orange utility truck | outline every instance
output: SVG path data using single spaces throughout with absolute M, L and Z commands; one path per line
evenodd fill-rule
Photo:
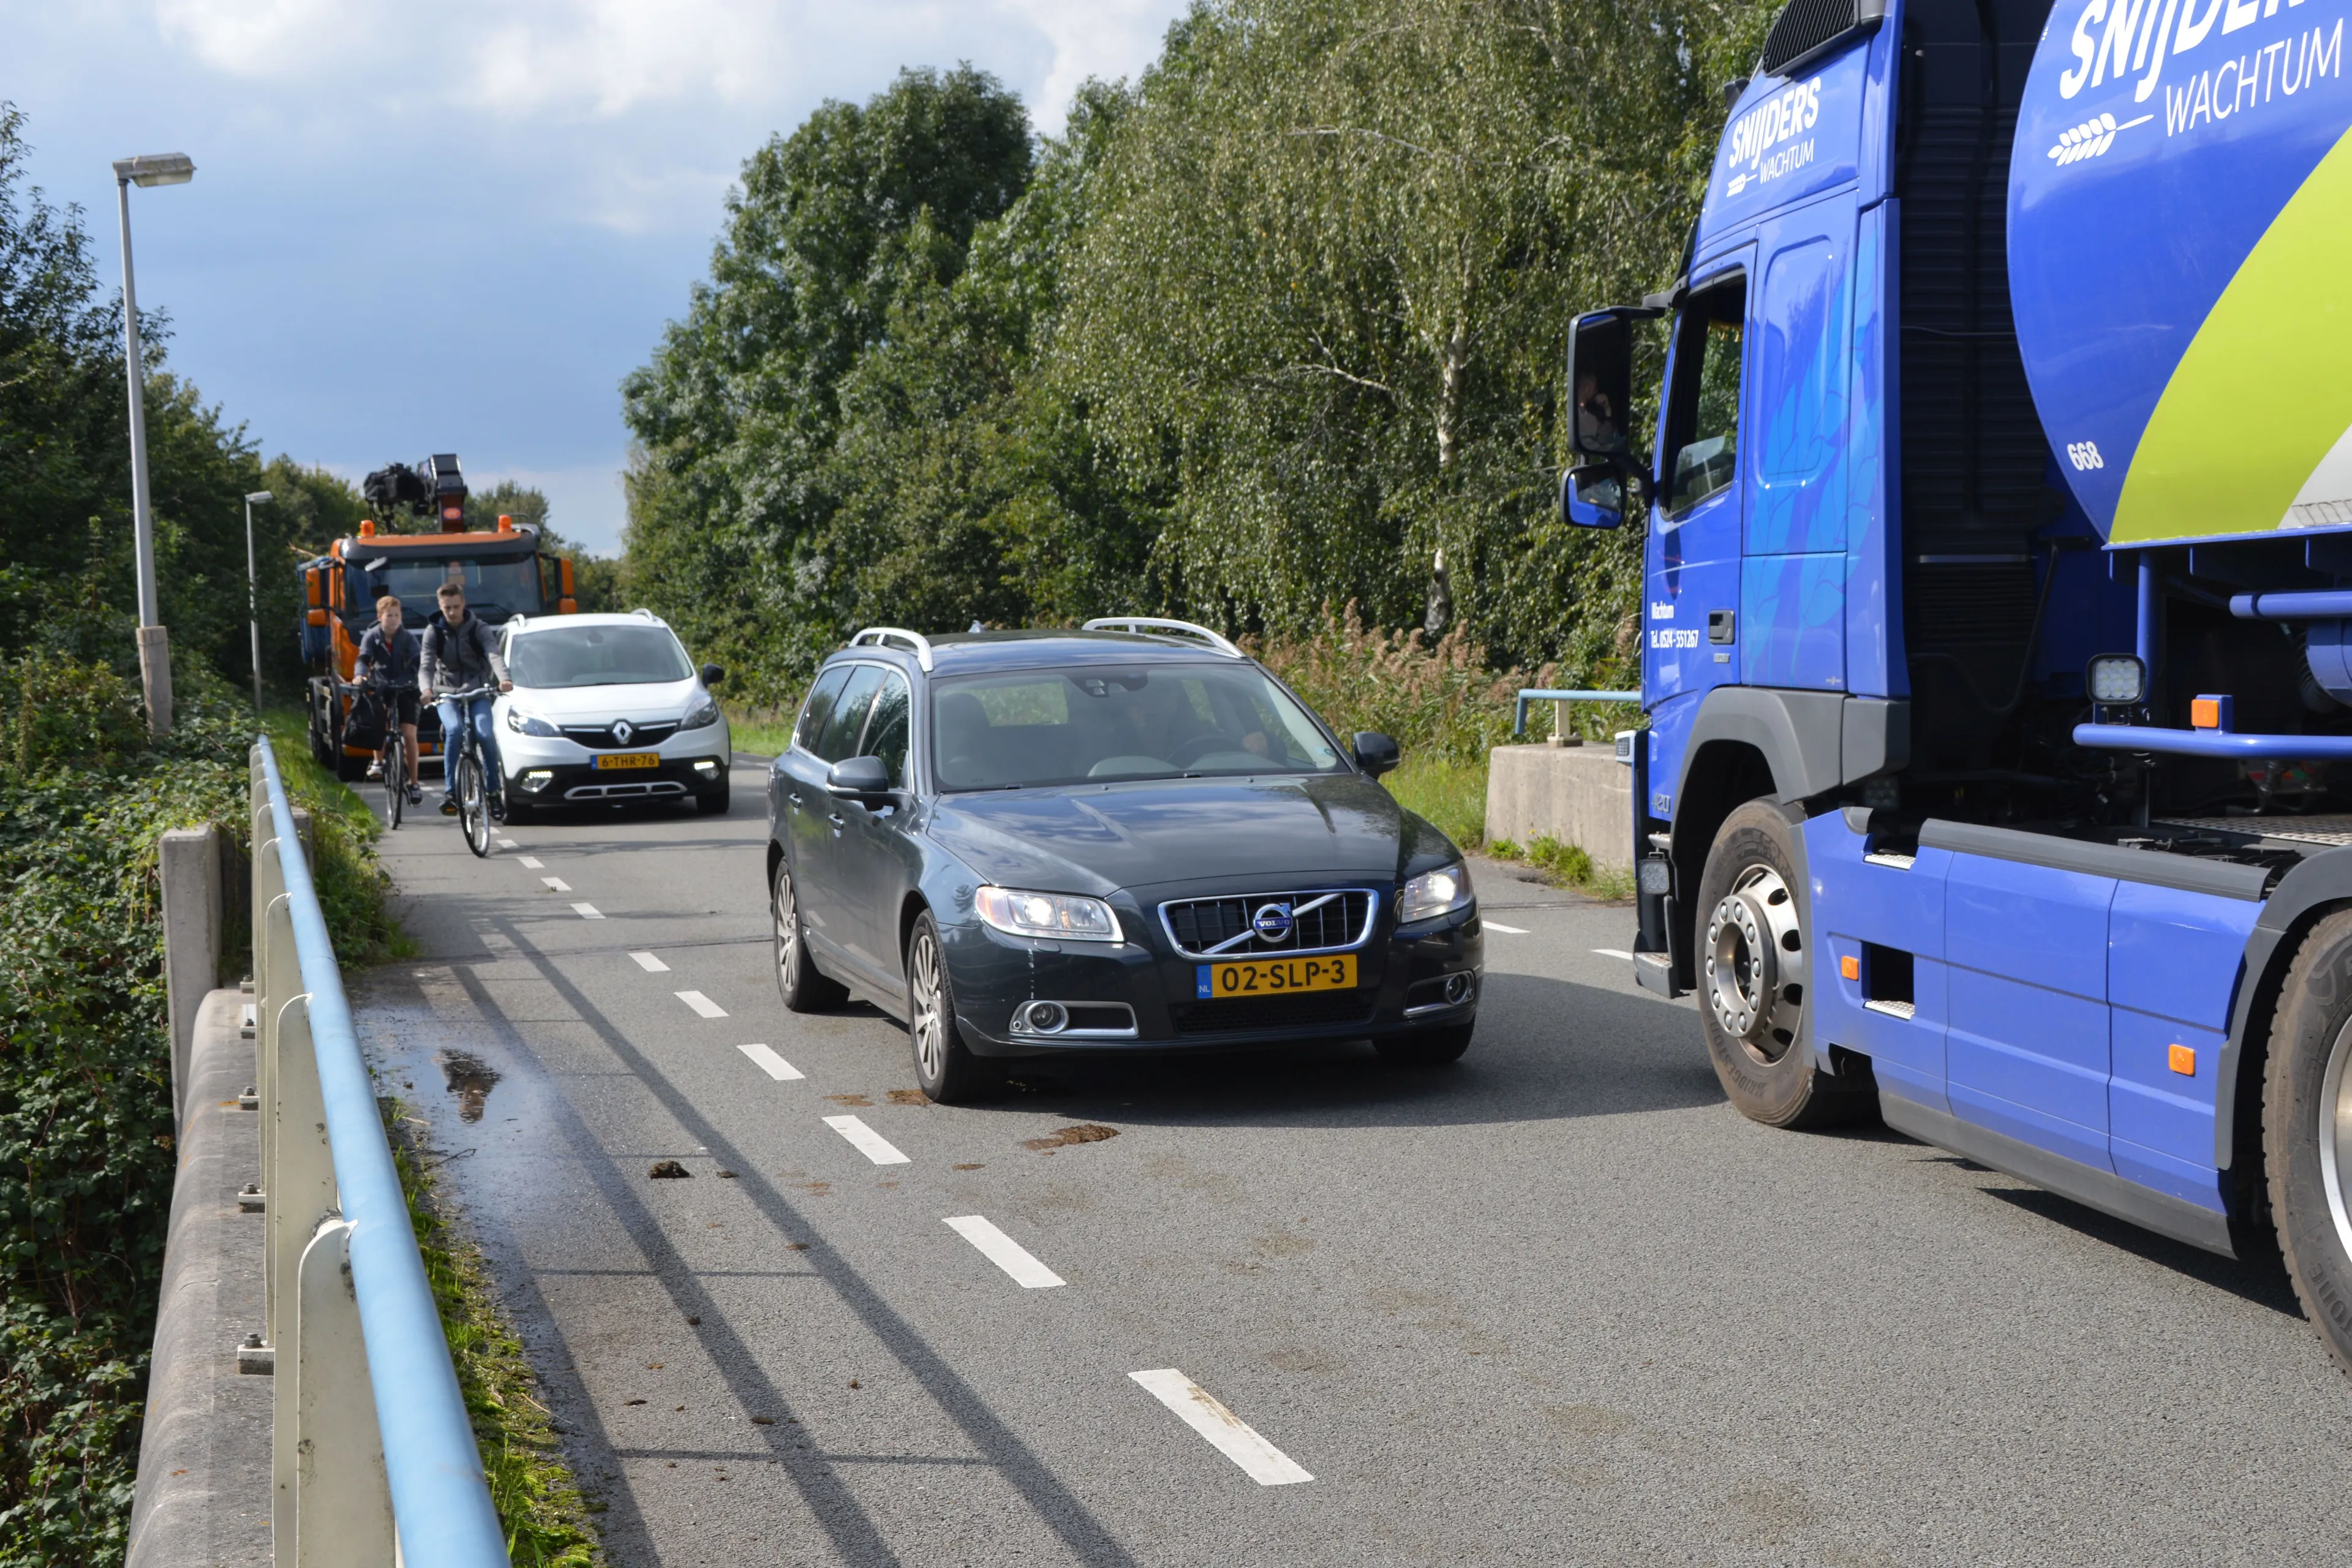
M 352 683 L 360 639 L 376 620 L 375 602 L 388 593 L 402 600 L 406 627 L 420 634 L 437 608 L 436 592 L 446 581 L 462 584 L 470 611 L 495 626 L 518 616 L 574 612 L 573 563 L 541 552 L 537 531 L 500 515 L 495 530 L 468 530 L 465 523 L 466 488 L 456 455 L 441 453 L 414 470 L 398 464 L 369 478 L 366 492 L 387 521 L 362 521 L 355 536 L 335 540 L 325 553 L 302 564 L 305 612 L 301 634 L 303 654 L 313 672 L 308 686 L 309 737 L 314 757 L 347 781 L 364 776 L 373 749 L 346 743 L 345 728 L 353 700 Z M 419 753 L 427 762 L 441 755 L 438 718 L 429 707 L 420 716 Z M 404 510 L 421 511 L 428 532 L 394 532 L 388 522 Z

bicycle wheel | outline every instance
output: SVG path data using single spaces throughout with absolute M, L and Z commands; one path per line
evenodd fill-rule
M 383 755 L 384 781 L 386 791 L 386 815 L 388 826 L 394 831 L 401 827 L 405 802 L 405 755 L 404 739 L 396 732 L 388 740 Z
M 486 858 L 490 845 L 490 829 L 480 759 L 468 748 L 457 763 L 458 768 L 457 791 L 461 826 L 468 847 L 478 858 Z

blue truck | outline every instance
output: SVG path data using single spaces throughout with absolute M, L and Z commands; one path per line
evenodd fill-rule
M 1774 20 L 1756 74 L 1735 88 L 1701 210 L 1673 286 L 1642 303 L 1580 315 L 1569 343 L 1568 521 L 1596 528 L 1645 517 L 1642 730 L 1620 740 L 1633 772 L 1639 982 L 1668 995 L 1694 994 L 1714 1067 L 1738 1109 L 1764 1123 L 1806 1127 L 1872 1111 L 1898 1131 L 2197 1247 L 2240 1258 L 2277 1247 L 2331 1352 L 2352 1368 L 2352 105 L 2340 0 L 1795 0 Z M 1645 457 L 1633 408 L 1661 351 L 1664 374 Z

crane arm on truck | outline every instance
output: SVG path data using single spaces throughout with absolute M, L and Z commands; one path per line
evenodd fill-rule
M 1627 748 L 1638 870 L 1634 973 L 1648 988 L 1697 994 L 1702 1033 L 1727 1096 L 1751 1118 L 1798 1126 L 1862 1114 L 2131 1221 L 2228 1255 L 2276 1239 L 2329 1350 L 2352 1367 L 2352 1000 L 2334 976 L 2352 970 L 2352 86 L 2343 69 L 2347 0 L 2166 5 L 2065 0 L 1801 0 L 1775 19 L 1756 74 L 1736 88 L 1691 241 L 1666 294 L 1578 318 L 1569 345 L 1564 521 L 1643 530 L 1643 730 Z M 1641 333 L 1665 355 L 1654 426 L 1632 426 Z

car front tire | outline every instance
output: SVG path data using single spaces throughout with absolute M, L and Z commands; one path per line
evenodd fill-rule
M 1470 1046 L 1475 1029 L 1474 1022 L 1427 1029 L 1412 1035 L 1376 1040 L 1375 1047 L 1384 1063 L 1400 1068 L 1434 1068 L 1458 1061 Z

